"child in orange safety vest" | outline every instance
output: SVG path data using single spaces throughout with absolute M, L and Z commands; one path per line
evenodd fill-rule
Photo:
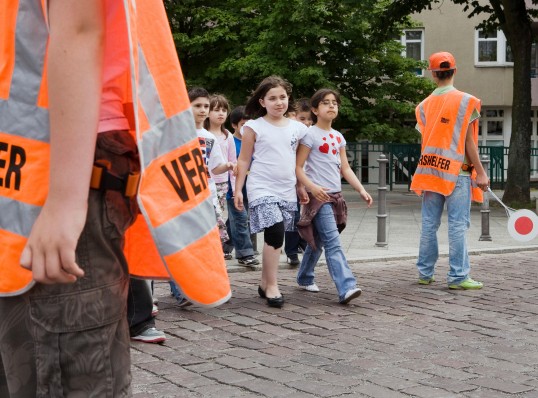
M 470 224 L 470 210 L 471 200 L 482 202 L 482 191 L 486 190 L 489 184 L 489 180 L 479 160 L 478 148 L 478 119 L 480 115 L 480 100 L 471 95 L 455 89 L 453 83 L 456 70 L 456 63 L 453 55 L 447 52 L 441 52 L 431 55 L 429 61 L 429 69 L 437 86 L 433 93 L 416 107 L 417 128 L 422 135 L 422 154 L 411 184 L 411 190 L 422 196 L 422 225 L 418 260 L 419 284 L 428 285 L 435 281 L 434 274 L 438 253 L 437 231 L 440 225 L 441 217 L 445 203 L 448 213 L 449 262 L 447 281 L 449 289 L 481 289 L 483 284 L 470 278 L 470 266 L 466 240 L 466 232 Z

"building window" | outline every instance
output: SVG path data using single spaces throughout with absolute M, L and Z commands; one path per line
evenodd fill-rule
M 501 30 L 491 32 L 487 32 L 483 30 L 477 30 L 475 36 L 475 62 L 476 66 L 513 66 L 513 56 L 504 34 Z
M 410 30 L 404 30 L 403 34 L 400 38 L 400 43 L 404 46 L 404 50 L 402 56 L 420 61 L 424 60 L 424 31 L 421 29 L 414 29 Z M 420 68 L 417 68 L 415 71 L 418 76 L 422 76 L 424 71 Z
M 487 135 L 490 136 L 502 136 L 503 132 L 503 121 L 488 121 L 487 124 Z
M 479 133 L 481 137 L 482 145 L 493 146 L 502 146 L 504 143 L 504 125 L 505 113 L 503 109 L 483 109 L 481 114 L 480 123 L 480 128 Z

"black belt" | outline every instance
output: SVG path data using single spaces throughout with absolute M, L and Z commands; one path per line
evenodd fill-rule
M 126 197 L 132 197 L 136 195 L 140 178 L 140 173 L 130 173 L 122 177 L 119 177 L 109 172 L 110 162 L 105 160 L 96 160 L 93 166 L 90 184 L 90 188 L 93 189 L 102 191 L 109 190 L 119 191 Z

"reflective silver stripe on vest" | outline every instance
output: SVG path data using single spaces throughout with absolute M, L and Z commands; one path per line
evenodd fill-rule
M 38 95 L 42 78 L 46 51 L 48 32 L 41 5 L 40 0 L 20 0 L 16 26 L 16 31 L 15 62 L 9 97 L 15 101 L 25 103 L 29 105 L 35 105 Z
M 45 23 L 40 0 L 20 0 L 16 24 L 15 61 L 8 100 L 0 100 L 0 131 L 8 134 L 30 138 L 45 142 L 49 141 L 49 120 L 47 110 L 37 107 L 37 100 L 40 88 L 45 59 L 48 30 Z
M 458 111 L 456 122 L 454 125 L 454 128 L 452 137 L 452 141 L 450 149 L 457 152 L 462 133 L 465 136 L 468 130 L 462 131 L 462 126 L 464 121 L 467 108 L 471 98 L 470 94 L 464 93 L 463 97 L 462 97 Z
M 216 225 L 216 219 L 211 195 L 209 198 L 193 209 L 170 220 L 158 227 L 153 229 L 154 235 L 157 239 L 159 251 L 163 257 L 177 252 L 207 235 Z
M 140 145 L 142 149 L 142 154 L 141 158 L 144 168 L 148 166 L 152 160 L 161 156 L 191 141 L 195 136 L 184 133 L 194 131 L 194 119 L 190 108 L 167 119 L 159 98 L 157 88 L 151 75 L 141 48 L 139 45 L 140 81 L 140 85 L 138 93 L 141 105 L 148 119 L 150 126 L 150 130 L 141 134 Z
M 423 155 L 426 154 L 433 154 L 441 156 L 448 159 L 457 161 L 462 162 L 464 161 L 464 155 L 456 152 L 451 149 L 448 150 L 440 148 L 428 146 L 424 148 Z
M 196 134 L 187 134 L 187 132 L 193 132 L 194 128 L 192 112 L 190 108 L 180 113 L 175 115 L 169 119 L 157 126 L 151 126 L 151 130 L 143 134 L 139 143 L 143 154 L 142 158 L 144 168 L 148 167 L 151 161 L 177 148 L 182 146 L 196 138 Z
M 419 105 L 419 110 L 420 118 L 423 128 L 426 124 L 426 118 L 424 108 L 424 102 L 421 102 Z
M 0 213 L 0 229 L 5 230 L 10 232 L 27 238 L 29 235 L 33 225 L 41 210 L 41 207 L 28 204 L 15 200 L 0 196 L 0 207 L 2 210 Z
M 415 170 L 415 175 L 419 174 L 426 175 L 432 175 L 439 178 L 452 182 L 457 182 L 458 177 L 457 173 L 456 175 L 441 171 L 434 168 L 420 167 Z
M 139 60 L 139 98 L 149 123 L 152 127 L 157 126 L 166 120 L 166 116 L 160 100 L 156 86 L 153 77 L 150 72 L 145 58 L 142 49 L 139 44 L 138 48 Z
M 46 109 L 36 107 L 35 105 L 29 105 L 9 99 L 10 100 L 0 100 L 0 132 L 7 133 L 11 135 L 20 136 L 48 143 L 49 141 L 49 117 Z

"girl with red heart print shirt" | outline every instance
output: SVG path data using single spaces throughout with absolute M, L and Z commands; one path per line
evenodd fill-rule
M 349 165 L 345 148 L 346 142 L 342 134 L 332 128 L 332 123 L 337 116 L 340 103 L 340 96 L 336 91 L 329 89 L 319 89 L 310 100 L 314 126 L 310 127 L 307 134 L 300 143 L 297 153 L 296 172 L 297 178 L 307 191 L 309 202 L 304 206 L 298 226 L 300 234 L 308 243 L 297 276 L 299 286 L 310 292 L 320 291 L 315 282 L 314 269 L 324 247 L 327 265 L 337 289 L 339 303 L 346 304 L 360 295 L 361 291 L 349 267 L 340 242 L 339 234 L 345 226 L 347 210 L 341 191 L 341 176 L 349 183 L 357 192 L 370 208 L 374 200 L 366 191 Z

